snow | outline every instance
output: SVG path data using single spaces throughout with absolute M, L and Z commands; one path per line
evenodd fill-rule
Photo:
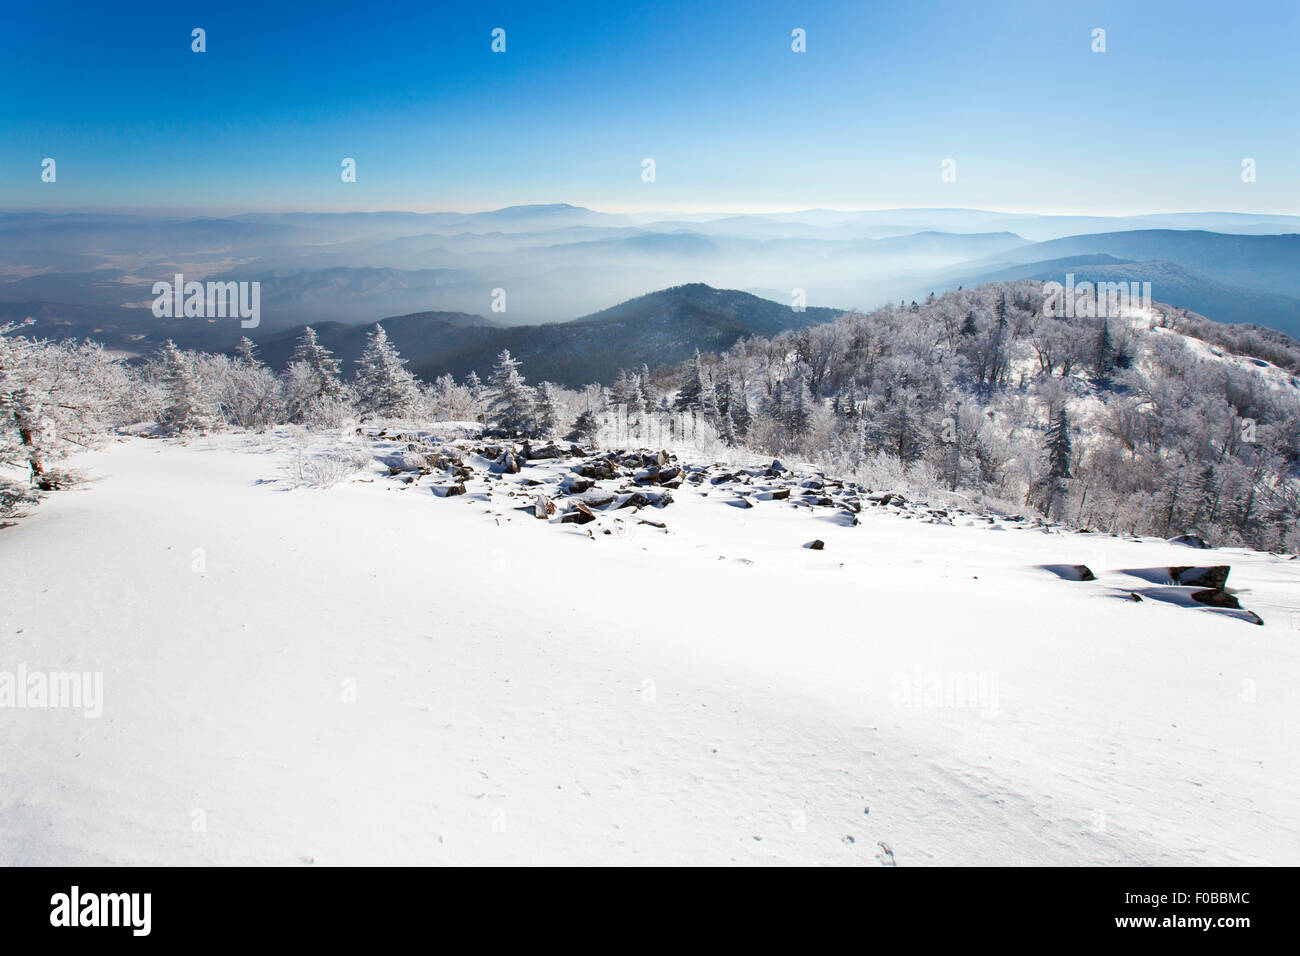
M 1265 554 L 1045 531 L 1016 521 L 959 516 L 951 527 L 868 507 L 852 527 L 840 512 L 756 499 L 752 508 L 728 507 L 735 493 L 684 484 L 669 507 L 605 513 L 583 527 L 532 518 L 533 487 L 505 497 L 522 480 L 559 481 L 565 462 L 535 462 L 495 486 L 475 477 L 462 497 L 437 498 L 438 476 L 404 485 L 380 467 L 327 491 L 294 486 L 285 476 L 293 438 L 225 435 L 187 444 L 133 437 L 77 460 L 89 478 L 0 532 L 0 671 L 103 671 L 103 715 L 94 720 L 73 709 L 0 709 L 0 862 L 7 864 L 972 864 L 1300 864 L 1300 698 L 1300 562 Z M 1229 585 L 1267 624 L 1255 627 L 1235 612 L 1192 607 L 1133 570 L 1230 563 Z M 1084 563 L 1099 580 L 1067 581 L 1046 566 Z

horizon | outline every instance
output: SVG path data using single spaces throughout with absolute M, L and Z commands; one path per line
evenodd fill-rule
M 456 208 L 322 208 L 244 207 L 234 208 L 153 206 L 105 207 L 85 206 L 51 209 L 47 206 L 0 206 L 0 215 L 16 214 L 132 216 L 167 218 L 234 218 L 259 215 L 435 215 L 442 214 L 473 215 L 531 208 L 564 208 L 617 216 L 654 216 L 662 218 L 677 216 L 704 217 L 797 215 L 811 213 L 841 213 L 847 215 L 869 213 L 957 212 L 1028 218 L 1077 218 L 1138 219 L 1161 216 L 1234 216 L 1264 218 L 1300 218 L 1300 212 L 1268 212 L 1226 208 L 1148 209 L 1141 211 L 1108 211 L 1073 209 L 1032 210 L 1006 208 L 952 206 L 892 206 L 870 207 L 799 206 L 766 208 L 749 207 L 725 208 L 658 208 L 651 206 L 615 208 L 558 200 Z

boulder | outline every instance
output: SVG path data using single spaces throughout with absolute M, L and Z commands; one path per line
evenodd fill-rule
M 466 488 L 464 484 L 437 486 L 432 489 L 435 495 L 441 497 L 452 497 L 466 494 Z
M 1216 589 L 1207 589 L 1193 592 L 1190 596 L 1193 600 L 1201 604 L 1217 608 L 1240 609 L 1240 605 L 1237 598 L 1222 588 Z
M 581 476 L 597 480 L 610 480 L 616 477 L 615 467 L 611 461 L 604 459 L 596 459 L 579 465 L 576 472 Z
M 672 496 L 667 492 L 643 491 L 636 491 L 626 496 L 616 507 L 620 509 L 628 507 L 655 507 L 660 508 L 664 507 L 672 502 Z
M 502 453 L 501 457 L 494 462 L 492 466 L 492 471 L 499 473 L 512 474 L 517 474 L 521 467 L 519 458 L 514 454 L 508 451 Z
M 1196 567 L 1176 566 L 1169 569 L 1171 578 L 1179 585 L 1199 587 L 1206 589 L 1223 589 L 1230 571 L 1230 566 L 1218 566 Z
M 535 498 L 533 508 L 534 516 L 539 519 L 547 519 L 556 513 L 556 505 L 544 494 L 538 494 Z
M 1179 544 L 1198 549 L 1209 549 L 1211 546 L 1204 538 L 1198 535 L 1188 533 L 1174 536 L 1168 539 L 1168 543 Z
M 613 492 L 597 488 L 593 488 L 573 496 L 569 500 L 573 502 L 575 506 L 580 506 L 588 508 L 602 508 L 615 501 L 617 495 Z
M 819 539 L 814 539 L 806 544 L 804 548 L 821 551 L 825 549 L 825 542 Z
M 564 514 L 561 518 L 561 523 L 569 523 L 582 525 L 595 520 L 595 514 L 581 502 L 576 502 L 570 511 Z
M 577 477 L 573 475 L 568 475 L 560 482 L 560 487 L 563 492 L 567 494 L 580 494 L 589 490 L 595 486 L 595 482 L 589 479 Z
M 526 445 L 524 448 L 524 457 L 529 460 L 542 460 L 555 459 L 565 457 L 568 453 L 557 445 L 553 443 L 534 449 Z

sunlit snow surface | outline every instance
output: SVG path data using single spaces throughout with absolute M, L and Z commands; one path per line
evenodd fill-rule
M 0 532 L 0 671 L 103 672 L 103 716 L 67 709 L 0 708 L 0 864 L 699 863 L 703 864 L 1300 864 L 1300 561 L 1235 549 L 1202 551 L 1158 541 L 1063 533 L 1003 520 L 953 514 L 951 527 L 897 508 L 817 508 L 776 500 L 735 507 L 736 490 L 685 482 L 668 507 L 607 511 L 583 526 L 532 517 L 532 493 L 553 489 L 572 462 L 543 462 L 494 480 L 479 466 L 462 496 L 439 498 L 437 474 L 405 484 L 378 462 L 328 491 L 294 486 L 294 439 L 223 435 L 187 443 L 131 438 L 77 460 L 88 479 Z M 1227 563 L 1240 601 L 1266 622 L 1196 606 L 1146 568 Z M 1099 580 L 1071 581 L 1044 566 L 1084 563 Z M 351 448 L 389 457 L 402 445 L 364 437 Z

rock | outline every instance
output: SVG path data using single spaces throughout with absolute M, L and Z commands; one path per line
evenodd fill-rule
M 592 511 L 580 502 L 576 502 L 571 510 L 561 517 L 561 523 L 584 524 L 594 521 L 596 517 Z
M 600 480 L 614 479 L 616 475 L 613 463 L 605 459 L 597 459 L 581 464 L 577 470 L 578 474 L 584 477 Z
M 639 484 L 664 484 L 676 481 L 680 483 L 682 472 L 680 468 L 674 467 L 661 468 L 656 465 L 638 472 L 634 476 L 634 480 Z
M 1135 593 L 1130 592 L 1129 599 L 1136 603 L 1142 603 L 1143 600 L 1141 596 Z
M 714 476 L 708 480 L 715 485 L 736 480 L 736 476 L 731 473 L 725 473 Z
M 563 492 L 567 494 L 580 494 L 589 490 L 595 486 L 595 482 L 589 479 L 581 478 L 571 475 L 564 477 L 559 486 Z
M 666 523 L 653 521 L 646 519 L 642 519 L 637 523 L 651 526 L 662 530 L 667 531 Z
M 788 488 L 784 488 L 760 493 L 755 496 L 758 500 L 784 500 L 789 498 L 790 492 Z
M 1078 574 L 1078 580 L 1086 582 L 1096 580 L 1095 574 L 1085 565 L 1075 565 L 1075 569 Z
M 656 507 L 661 508 L 672 502 L 672 495 L 666 492 L 638 491 L 630 494 L 617 505 L 618 509 L 629 507 Z
M 1206 589 L 1193 592 L 1190 596 L 1194 601 L 1212 607 L 1234 609 L 1240 609 L 1239 601 L 1235 596 L 1222 589 Z
M 529 446 L 525 445 L 524 450 L 524 457 L 529 460 L 544 460 L 561 458 L 567 456 L 567 451 L 552 443 L 533 450 Z
M 534 516 L 539 519 L 546 519 L 555 514 L 556 510 L 555 504 L 544 494 L 539 494 L 535 497 L 533 509 Z
M 492 470 L 497 473 L 516 474 L 520 472 L 520 461 L 518 457 L 509 451 L 503 453 L 499 459 L 493 463 Z
M 588 508 L 602 508 L 615 501 L 617 496 L 614 492 L 594 488 L 573 496 L 569 500 L 573 502 L 575 506 L 580 506 Z
M 819 539 L 815 539 L 812 541 L 807 543 L 804 547 L 812 550 L 816 550 L 820 551 L 825 549 L 825 542 Z
M 1201 536 L 1194 534 L 1181 534 L 1167 539 L 1169 543 L 1176 544 L 1181 544 L 1192 548 L 1201 549 L 1210 549 L 1210 544 Z
M 1176 566 L 1169 569 L 1171 577 L 1177 585 L 1192 586 L 1208 589 L 1221 589 L 1225 586 L 1230 570 L 1230 566 L 1219 566 L 1197 567 Z
M 466 494 L 466 488 L 464 484 L 455 484 L 457 485 L 440 486 L 434 487 L 432 490 L 435 495 L 441 497 L 452 497 Z

